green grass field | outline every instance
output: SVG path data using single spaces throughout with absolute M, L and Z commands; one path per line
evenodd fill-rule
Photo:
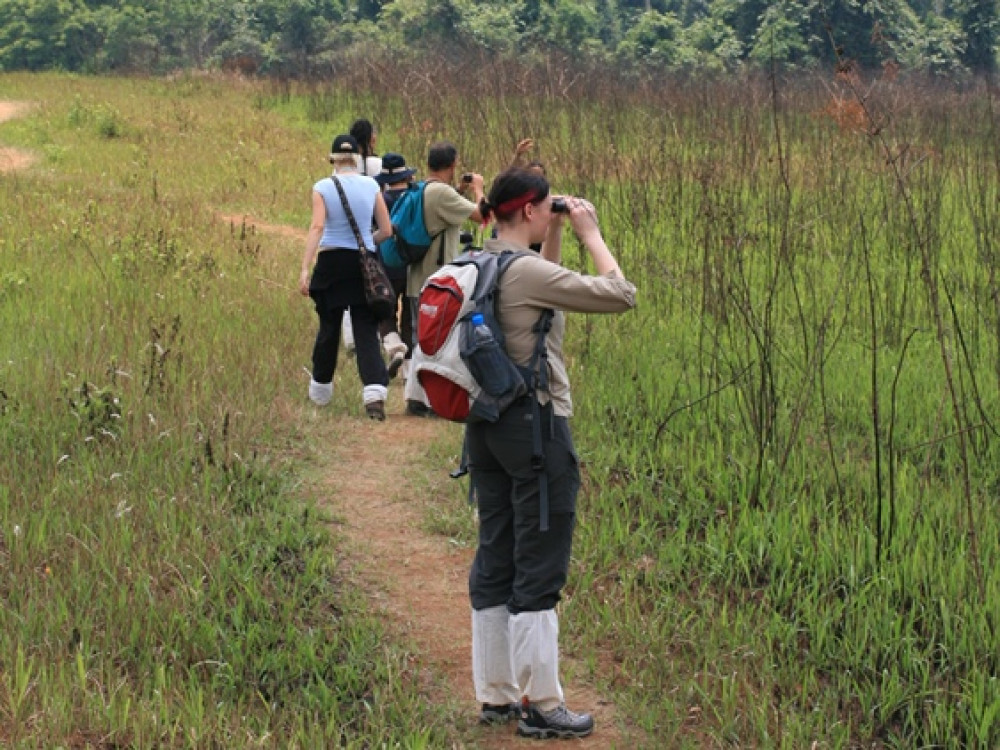
M 574 564 L 562 609 L 563 639 L 637 730 L 632 747 L 997 747 L 1000 743 L 998 518 L 1000 390 L 1000 142 L 989 92 L 914 81 L 835 79 L 691 81 L 617 87 L 597 73 L 578 81 L 505 71 L 471 80 L 439 63 L 425 78 L 392 68 L 346 74 L 333 85 L 259 83 L 191 75 L 166 80 L 0 75 L 0 99 L 35 102 L 27 116 L 0 124 L 0 143 L 37 153 L 33 167 L 0 176 L 0 742 L 17 747 L 445 747 L 466 742 L 445 706 L 401 665 L 403 657 L 339 563 L 338 540 L 301 486 L 309 428 L 292 418 L 302 406 L 313 312 L 294 289 L 302 243 L 217 218 L 245 213 L 276 224 L 307 226 L 309 187 L 326 172 L 328 141 L 361 114 L 377 123 L 380 151 L 397 150 L 419 165 L 430 141 L 446 136 L 460 147 L 463 165 L 490 177 L 505 165 L 519 137 L 534 136 L 555 189 L 591 198 L 641 304 L 628 316 L 571 316 L 567 343 L 576 414 L 572 423 L 585 474 Z M 335 405 L 346 418 L 360 418 L 361 406 L 344 395 Z M 582 268 L 584 257 L 569 239 L 565 262 Z M 448 532 L 472 535 L 469 519 L 458 518 Z M 420 470 L 435 470 L 433 446 Z

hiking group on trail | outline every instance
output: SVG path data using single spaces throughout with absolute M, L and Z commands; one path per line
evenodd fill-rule
M 335 137 L 331 151 L 333 174 L 314 183 L 312 218 L 302 262 L 299 290 L 312 299 L 320 322 L 313 349 L 309 397 L 318 407 L 330 403 L 343 325 L 351 329 L 366 415 L 381 422 L 390 378 L 402 373 L 407 416 L 440 416 L 465 423 L 464 457 L 479 518 L 478 545 L 469 575 L 473 682 L 482 725 L 516 723 L 518 735 L 539 738 L 585 737 L 594 730 L 593 716 L 568 709 L 559 675 L 557 604 L 567 579 L 581 476 L 568 422 L 573 410 L 563 346 L 566 312 L 611 313 L 633 309 L 637 295 L 603 239 L 594 205 L 580 197 L 552 195 L 541 163 L 519 164 L 532 141 L 519 142 L 514 164 L 496 177 L 486 195 L 482 175 L 468 171 L 456 183 L 458 151 L 450 142 L 435 142 L 427 153 L 427 179 L 418 182 L 402 154 L 384 154 L 373 177 L 374 132 L 367 120 L 358 120 L 350 133 Z M 360 253 L 380 253 L 397 303 L 396 314 L 380 321 L 367 302 Z M 567 222 L 594 264 L 594 276 L 561 266 L 561 237 Z M 468 220 L 495 228 L 481 250 L 462 249 L 461 227 Z

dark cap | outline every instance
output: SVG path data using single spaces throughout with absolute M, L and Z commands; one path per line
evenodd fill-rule
M 343 134 L 335 137 L 331 147 L 331 157 L 342 154 L 349 155 L 356 155 L 360 153 L 360 149 L 357 140 L 352 136 L 348 134 Z

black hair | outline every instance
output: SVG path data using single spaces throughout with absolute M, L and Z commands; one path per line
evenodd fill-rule
M 351 126 L 349 133 L 355 138 L 359 145 L 362 159 L 366 160 L 370 156 L 374 155 L 372 148 L 372 138 L 374 134 L 374 128 L 371 122 L 364 118 L 358 118 Z
M 529 170 L 533 169 L 539 171 L 542 176 L 547 176 L 547 172 L 544 165 L 541 161 L 536 159 L 530 161 L 524 165 L 524 169 Z
M 530 193 L 534 193 L 534 197 L 528 202 L 536 204 L 547 198 L 549 191 L 549 184 L 546 178 L 538 173 L 529 171 L 521 167 L 510 167 L 494 179 L 487 197 L 479 202 L 479 212 L 485 221 L 491 213 L 499 221 L 507 220 L 517 212 L 498 213 L 498 208 L 507 203 Z
M 429 170 L 433 172 L 445 169 L 452 166 L 456 163 L 458 156 L 457 148 L 452 143 L 445 141 L 441 141 L 431 145 L 428 153 L 427 164 Z

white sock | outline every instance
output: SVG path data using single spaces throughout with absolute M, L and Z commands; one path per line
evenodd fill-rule
M 363 397 L 363 403 L 366 405 L 372 403 L 386 400 L 388 391 L 386 386 L 378 385 L 367 385 L 363 387 L 362 395 Z
M 331 401 L 333 393 L 333 383 L 320 384 L 311 378 L 308 391 L 309 399 L 317 405 L 322 406 L 326 405 Z
M 406 344 L 402 341 L 398 333 L 393 331 L 385 335 L 382 340 L 382 346 L 387 355 L 392 358 L 398 355 L 405 356 L 407 348 Z

